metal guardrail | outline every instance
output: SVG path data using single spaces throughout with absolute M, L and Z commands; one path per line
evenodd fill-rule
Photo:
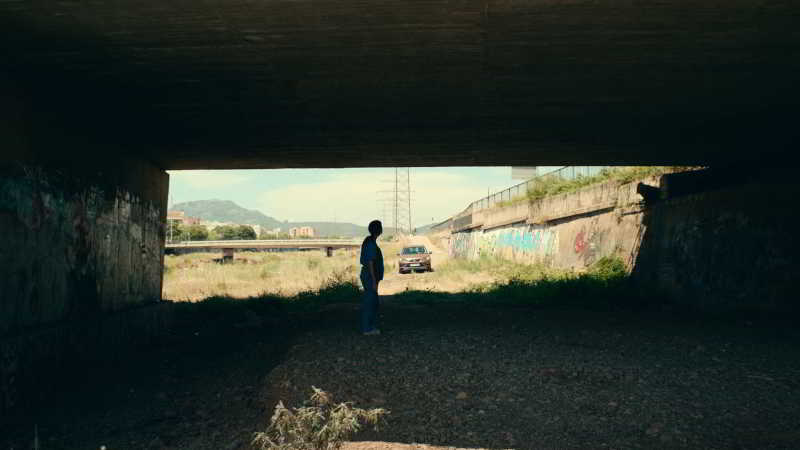
M 528 191 L 533 190 L 538 183 L 549 182 L 555 179 L 571 180 L 577 178 L 595 176 L 611 166 L 567 166 L 523 182 L 473 202 L 459 215 L 470 213 L 490 208 L 498 203 L 512 200 L 526 195 Z

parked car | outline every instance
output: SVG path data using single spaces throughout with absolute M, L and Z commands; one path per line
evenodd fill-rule
M 431 261 L 431 256 L 432 252 L 427 250 L 424 246 L 420 245 L 416 246 L 410 246 L 404 247 L 398 255 L 400 257 L 399 264 L 399 274 L 408 273 L 412 271 L 433 271 Z

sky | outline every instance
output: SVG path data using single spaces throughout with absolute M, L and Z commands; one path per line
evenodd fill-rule
M 394 189 L 394 168 L 360 168 L 356 169 L 303 169 L 170 171 L 170 204 L 196 200 L 217 199 L 230 200 L 247 209 L 254 209 L 282 221 L 337 221 L 365 225 L 375 218 L 383 219 L 383 206 L 378 200 L 393 195 L 379 192 Z M 488 190 L 495 192 L 516 184 L 521 180 L 511 180 L 511 167 L 451 167 L 429 168 L 410 168 L 412 199 L 412 226 L 418 226 L 442 221 L 466 208 L 471 202 L 486 196 Z

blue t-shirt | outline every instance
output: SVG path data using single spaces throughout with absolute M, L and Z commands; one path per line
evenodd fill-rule
M 375 239 L 371 236 L 367 236 L 362 243 L 361 249 L 360 262 L 362 265 L 362 272 L 369 274 L 368 265 L 369 261 L 374 261 L 375 276 L 376 275 L 378 281 L 382 281 L 384 274 L 384 267 L 382 253 Z

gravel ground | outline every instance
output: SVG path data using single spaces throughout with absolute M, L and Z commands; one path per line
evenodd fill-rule
M 270 373 L 263 397 L 300 405 L 312 385 L 323 388 L 341 400 L 353 401 L 363 407 L 385 407 L 392 411 L 388 428 L 378 433 L 364 433 L 362 439 L 463 447 L 571 448 L 800 448 L 800 357 L 797 353 L 798 335 L 762 325 L 706 323 L 653 316 L 561 311 L 467 309 L 460 307 L 415 308 L 389 305 L 383 312 L 383 336 L 362 337 L 347 327 L 352 312 L 326 313 L 327 327 L 308 331 L 295 341 L 284 361 Z
M 43 448 L 107 449 L 245 449 L 254 431 L 264 428 L 276 402 L 281 399 L 289 406 L 300 405 L 314 385 L 361 407 L 382 407 L 392 410 L 387 427 L 378 432 L 362 432 L 348 449 L 430 448 L 419 445 L 411 447 L 391 443 L 477 448 L 800 448 L 800 335 L 789 322 L 716 321 L 682 318 L 667 314 L 473 308 L 462 305 L 410 306 L 386 301 L 382 308 L 382 336 L 364 337 L 355 332 L 357 316 L 353 305 L 341 305 L 295 319 L 288 328 L 250 328 L 237 331 L 237 340 L 200 340 L 162 349 L 120 366 L 114 374 L 92 377 L 38 411 L 0 429 L 0 448 L 30 448 L 33 424 L 37 424 Z

